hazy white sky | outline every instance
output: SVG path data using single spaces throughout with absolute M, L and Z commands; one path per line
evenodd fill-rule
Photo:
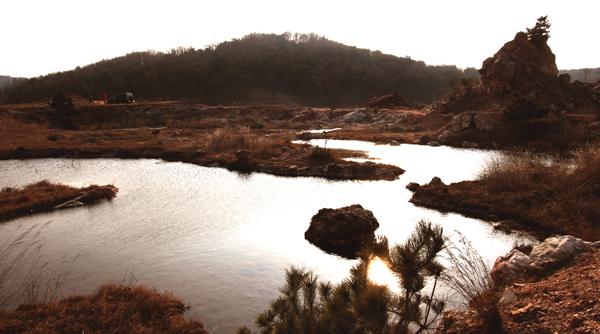
M 511 0 L 497 1 L 475 0 L 375 0 L 363 1 L 311 0 L 297 1 L 273 0 L 178 0 L 162 1 L 118 0 L 96 1 L 66 0 L 5 0 L 0 5 L 0 74 L 16 77 L 30 77 L 68 70 L 132 52 L 149 50 L 164 51 L 180 46 L 202 49 L 209 44 L 223 42 L 255 32 L 281 34 L 285 32 L 314 33 L 344 44 L 424 61 L 431 65 L 455 65 L 461 68 L 470 67 L 480 68 L 483 61 L 492 55 L 518 32 L 534 26 L 538 17 L 546 14 L 551 24 L 549 44 L 555 54 L 558 69 L 591 68 L 600 67 L 597 18 L 600 14 L 600 1 L 596 0 Z

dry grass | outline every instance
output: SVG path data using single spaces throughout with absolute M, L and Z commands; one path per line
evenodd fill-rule
M 204 145 L 206 150 L 213 153 L 230 151 L 235 150 L 249 150 L 264 156 L 271 155 L 278 150 L 278 146 L 271 139 L 264 135 L 254 132 L 247 128 L 243 127 L 244 128 L 224 128 L 215 130 L 213 133 L 207 135 Z
M 146 287 L 121 284 L 108 284 L 101 287 L 94 294 L 87 296 L 78 295 L 57 301 L 57 292 L 64 278 L 62 268 L 59 277 L 45 281 L 44 268 L 48 263 L 43 261 L 40 252 L 43 242 L 40 237 L 40 232 L 47 224 L 40 227 L 34 226 L 23 232 L 18 227 L 0 248 L 0 308 L 15 303 L 20 296 L 24 302 L 13 312 L 0 310 L 0 333 L 197 333 L 206 334 L 203 324 L 195 319 L 185 320 L 184 313 L 189 307 L 168 293 L 162 293 Z
M 567 159 L 554 158 L 550 159 L 528 152 L 521 154 L 515 154 L 491 161 L 482 172 L 479 178 L 485 185 L 488 192 L 492 194 L 511 193 L 514 201 L 504 207 L 498 206 L 498 210 L 502 211 L 508 216 L 514 215 L 527 216 L 527 220 L 532 223 L 544 225 L 556 233 L 564 233 L 591 240 L 600 240 L 600 144 L 585 146 L 571 152 L 571 158 Z
M 502 321 L 498 307 L 499 295 L 495 289 L 493 281 L 490 274 L 490 269 L 472 244 L 461 234 L 457 232 L 459 238 L 457 242 L 448 242 L 447 245 L 445 259 L 449 264 L 443 273 L 442 277 L 442 281 L 467 303 L 467 307 L 474 310 L 484 325 L 484 332 L 489 333 L 501 333 Z
M 479 179 L 485 181 L 486 185 L 488 189 L 495 192 L 528 190 L 537 188 L 541 185 L 552 184 L 556 184 L 556 176 L 565 172 L 562 169 L 564 165 L 560 163 L 553 163 L 554 159 L 538 154 L 527 151 L 519 153 L 510 153 L 501 157 L 495 157 L 488 161 L 479 175 Z
M 183 302 L 166 293 L 161 293 L 144 286 L 133 287 L 115 284 L 108 284 L 99 288 L 94 294 L 87 296 L 76 295 L 57 302 L 42 304 L 22 306 L 14 312 L 0 312 L 0 332 L 5 333 L 153 333 L 208 333 L 201 322 L 193 319 L 185 320 L 183 314 L 188 308 Z
M 116 195 L 117 188 L 110 186 L 102 186 L 92 185 L 88 187 L 78 188 L 60 184 L 53 184 L 47 181 L 42 181 L 26 186 L 20 189 L 4 187 L 0 193 L 0 221 L 5 221 L 30 214 L 51 211 L 61 205 L 74 200 L 82 204 L 91 204 L 114 198 Z
M 0 310 L 20 302 L 24 305 L 33 305 L 55 301 L 71 264 L 76 260 L 77 256 L 67 264 L 64 257 L 58 276 L 49 278 L 45 267 L 50 263 L 42 259 L 41 250 L 43 243 L 40 233 L 49 223 L 40 226 L 36 224 L 23 232 L 21 225 L 12 233 L 0 247 Z
M 24 289 L 28 286 L 27 279 L 33 277 L 34 270 L 41 267 L 40 262 L 41 260 L 40 255 L 41 241 L 39 237 L 41 230 L 34 226 L 23 232 L 20 227 L 12 233 L 0 247 L 0 309 L 5 307 L 15 301 L 15 299 L 25 295 Z

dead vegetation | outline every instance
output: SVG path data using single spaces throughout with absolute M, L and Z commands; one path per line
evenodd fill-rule
M 115 333 L 190 333 L 209 334 L 204 328 L 203 323 L 194 319 L 186 320 L 183 314 L 188 308 L 183 302 L 168 293 L 162 293 L 144 286 L 130 286 L 115 284 L 107 284 L 102 286 L 94 293 L 88 296 L 76 295 L 62 300 L 44 304 L 24 305 L 12 312 L 0 312 L 0 332 L 5 333 Z
M 144 286 L 136 286 L 132 284 L 133 280 L 103 285 L 95 293 L 86 296 L 77 295 L 59 300 L 58 293 L 63 282 L 68 276 L 70 266 L 78 257 L 66 262 L 63 257 L 63 264 L 57 277 L 50 277 L 46 270 L 47 263 L 42 254 L 44 239 L 40 237 L 41 232 L 49 223 L 36 225 L 24 230 L 19 226 L 0 246 L 0 333 L 189 333 L 208 333 L 201 322 L 194 319 L 185 320 L 184 312 L 190 308 L 180 300 L 165 292 L 161 292 Z
M 475 311 L 476 318 L 482 322 L 482 333 L 490 333 L 501 332 L 495 330 L 502 327 L 502 320 L 499 312 L 498 303 L 500 296 L 496 289 L 490 274 L 490 269 L 475 248 L 462 234 L 458 233 L 458 242 L 450 241 L 447 246 L 446 253 L 446 258 L 448 265 L 442 275 L 442 281 L 464 300 L 467 301 L 466 308 Z
M 4 187 L 0 193 L 0 222 L 31 214 L 50 211 L 60 208 L 98 203 L 115 197 L 118 190 L 115 186 L 103 186 L 93 185 L 82 188 L 77 188 L 60 184 L 54 184 L 45 180 L 20 188 Z
M 528 152 L 508 155 L 489 163 L 479 178 L 489 194 L 510 194 L 516 199 L 520 199 L 520 204 L 513 202 L 509 205 L 498 203 L 496 210 L 508 216 L 523 217 L 527 221 L 535 221 L 556 232 L 573 235 L 588 240 L 600 240 L 600 144 L 586 146 L 573 150 L 570 158 L 549 157 Z
M 477 181 L 465 181 L 443 187 L 423 186 L 416 190 L 411 201 L 416 204 L 441 210 L 458 212 L 465 215 L 490 221 L 502 221 L 505 227 L 528 232 L 542 239 L 551 234 L 568 234 L 589 241 L 600 240 L 600 143 L 575 149 L 568 158 L 539 155 L 528 152 L 509 154 L 489 162 Z
M 242 127 L 244 128 L 237 128 L 217 129 L 206 135 L 203 144 L 206 150 L 213 153 L 217 153 L 225 151 L 244 150 L 250 150 L 261 156 L 271 156 L 278 151 L 278 147 L 273 140 L 266 136 L 256 132 L 254 132 L 248 128 Z

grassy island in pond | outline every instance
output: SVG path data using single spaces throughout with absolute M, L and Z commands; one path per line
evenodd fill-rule
M 96 185 L 81 188 L 77 188 L 60 184 L 54 184 L 47 181 L 42 181 L 20 188 L 4 187 L 0 193 L 0 222 L 6 221 L 31 214 L 45 212 L 63 208 L 79 206 L 97 203 L 114 198 L 117 194 L 118 188 L 111 185 L 100 186 Z

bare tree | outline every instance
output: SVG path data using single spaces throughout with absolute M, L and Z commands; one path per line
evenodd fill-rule
M 583 71 L 584 77 L 584 81 L 582 82 L 586 83 L 587 82 L 587 78 L 588 76 L 592 71 L 592 69 L 588 68 L 584 68 Z

